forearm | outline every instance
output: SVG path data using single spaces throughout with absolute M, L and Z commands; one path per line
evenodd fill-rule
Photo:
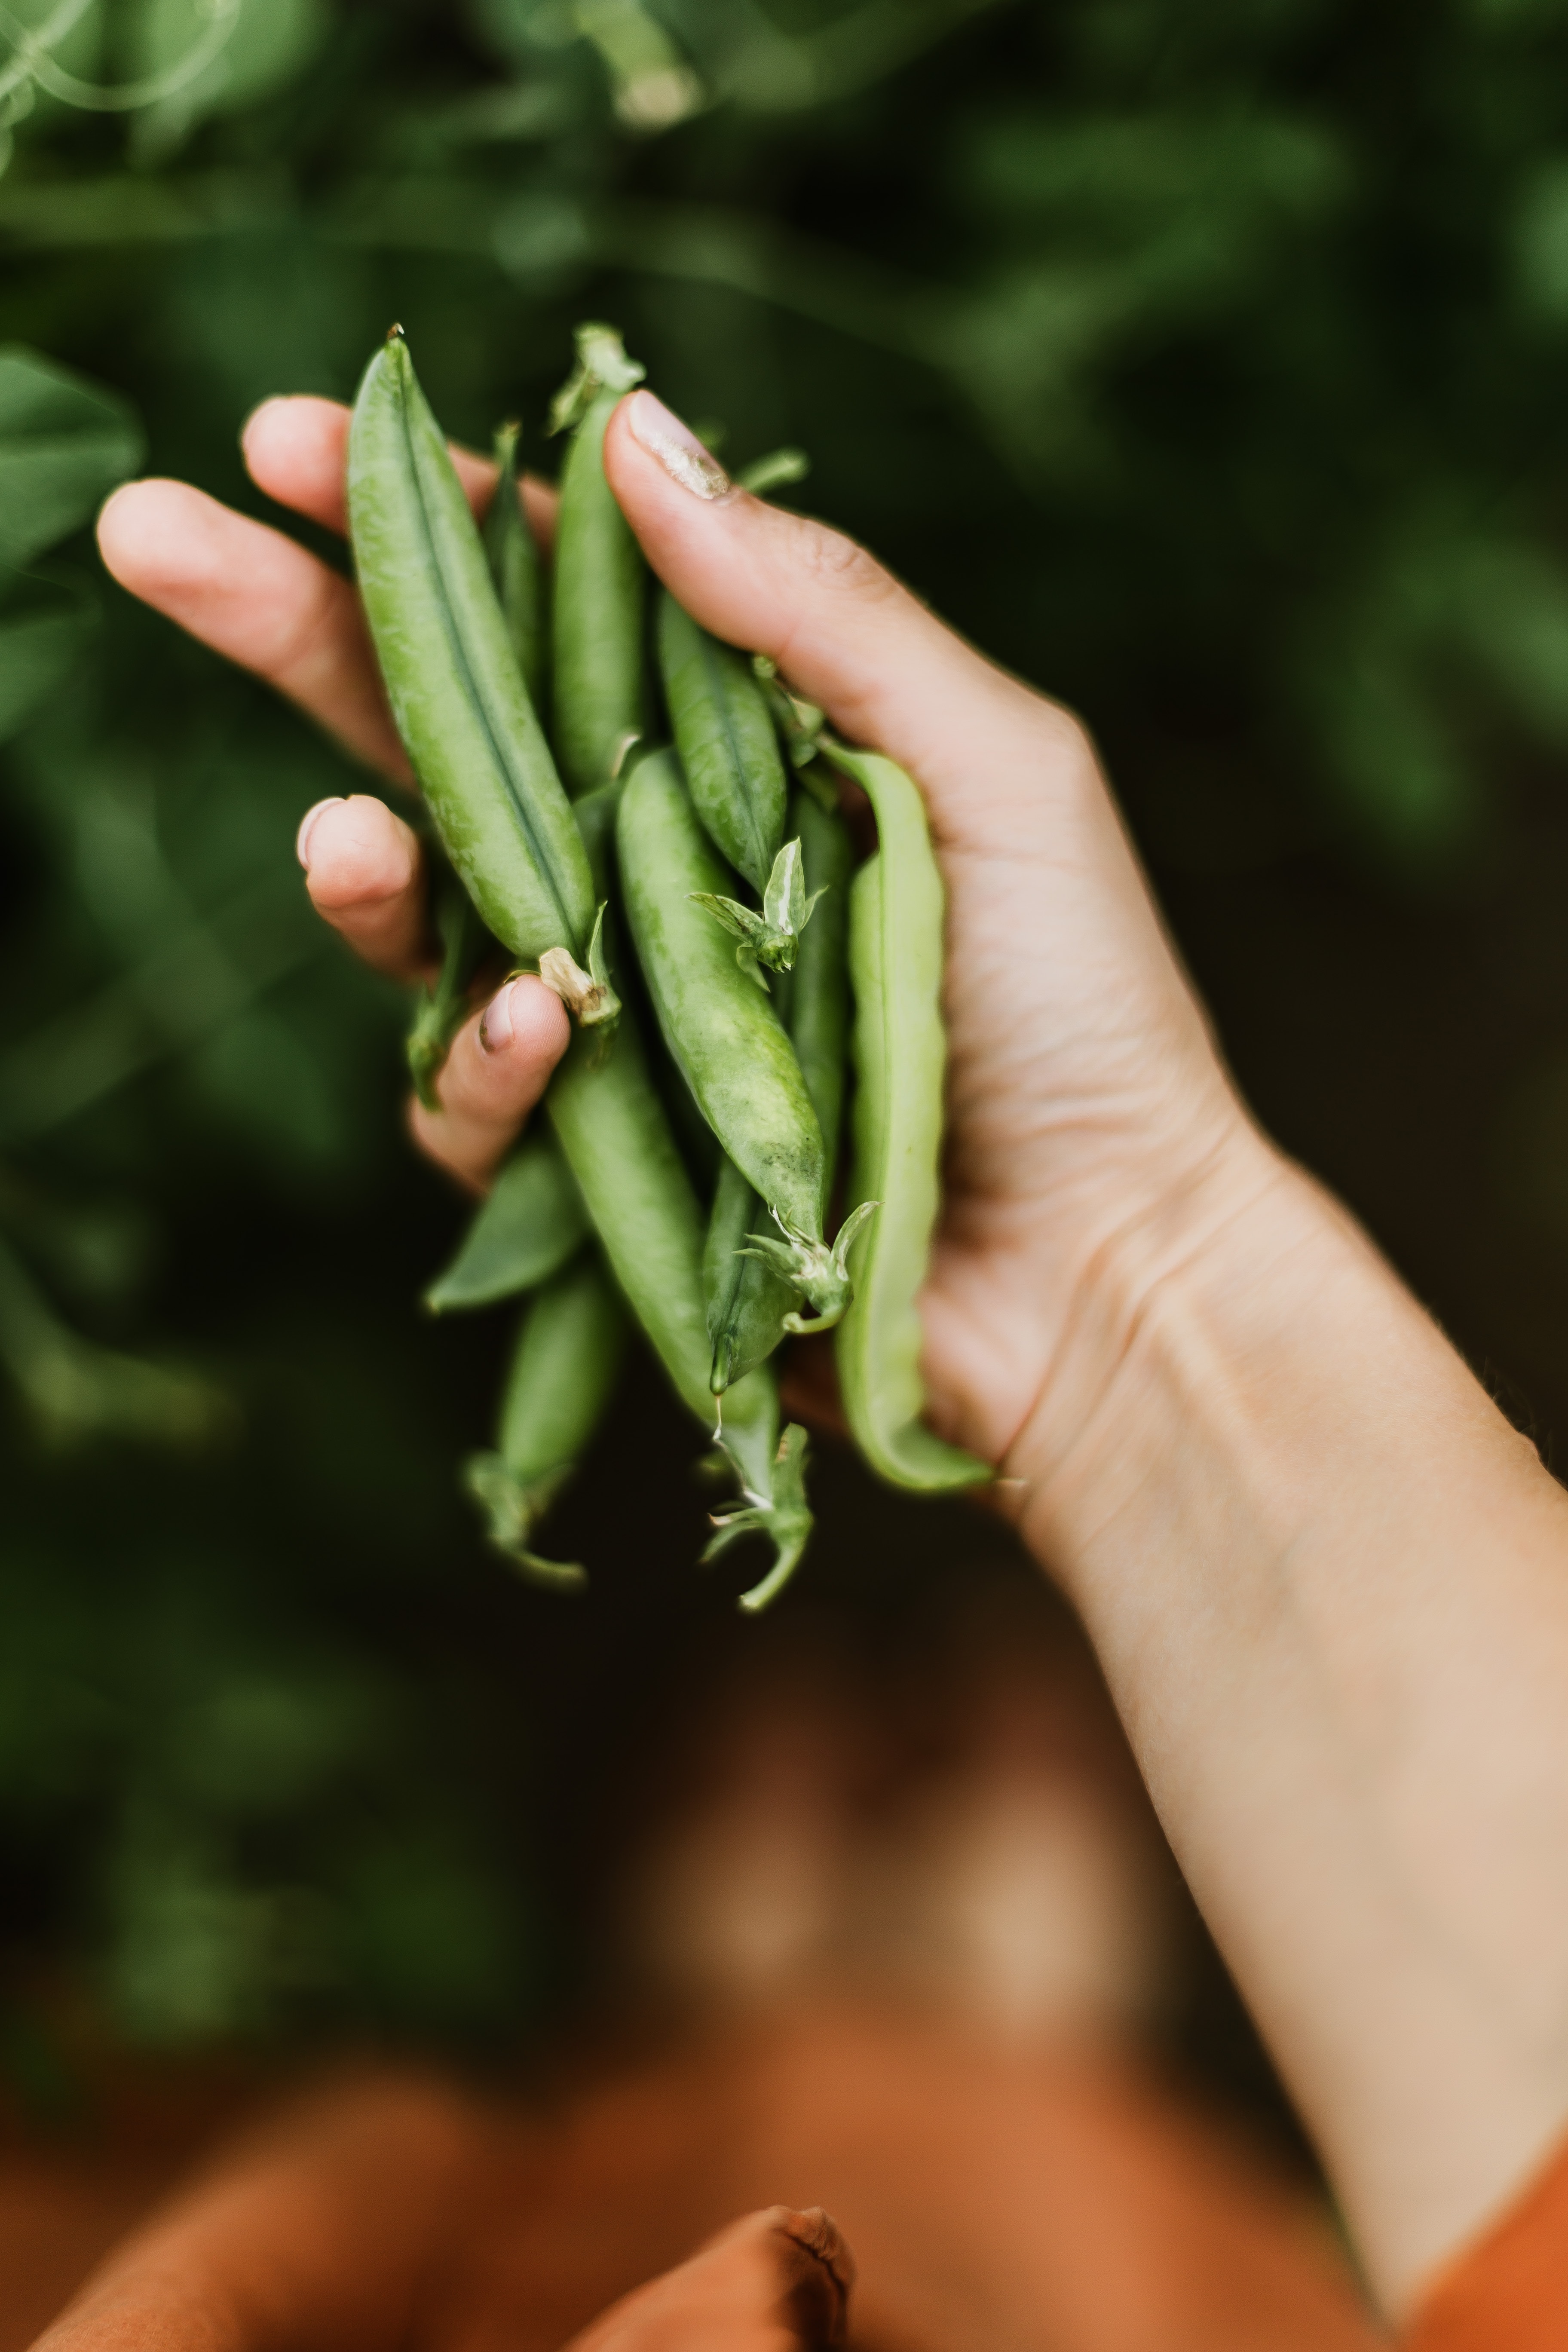
M 1249 1137 L 1222 1182 L 1119 1244 L 1008 1466 L 1027 1481 L 1024 1529 L 1087 1619 L 1178 1857 L 1323 2149 L 1382 2292 L 1395 2304 L 1506 2195 L 1568 2121 L 1568 1500 L 1348 1219 Z

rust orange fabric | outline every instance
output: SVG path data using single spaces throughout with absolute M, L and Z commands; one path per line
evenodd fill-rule
M 1568 2344 L 1568 2145 L 1564 2145 L 1491 2231 L 1455 2259 L 1429 2290 L 1406 2336 L 1405 2352 L 1562 2352 Z

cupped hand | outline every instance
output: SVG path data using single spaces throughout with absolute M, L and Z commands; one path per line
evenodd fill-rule
M 1239 1108 L 1162 928 L 1083 728 L 1064 709 L 985 661 L 849 540 L 734 488 L 696 438 L 647 392 L 624 400 L 605 437 L 605 470 L 654 569 L 701 623 L 733 644 L 768 655 L 846 739 L 883 750 L 910 770 L 924 793 L 948 892 L 949 1138 L 944 1215 L 922 1304 L 932 1416 L 946 1433 L 1028 1482 L 1061 1460 L 1103 1392 L 1158 1279 L 1270 1181 L 1272 1161 Z M 175 482 L 128 485 L 105 506 L 99 534 L 108 567 L 123 584 L 286 693 L 389 779 L 407 778 L 357 602 L 346 579 L 284 537 Z M 423 1148 L 472 1188 L 483 1189 L 546 1082 L 568 1034 L 563 1008 L 540 982 L 514 981 L 461 1031 L 438 1084 L 442 1110 L 410 1115 Z M 377 969 L 412 978 L 429 967 L 431 949 L 418 839 L 384 803 L 358 794 L 312 809 L 300 829 L 300 856 L 316 908 Z M 331 528 L 343 528 L 347 410 L 320 399 L 271 400 L 248 421 L 243 442 L 252 478 L 276 499 Z M 481 511 L 495 478 L 482 459 L 454 450 L 460 478 Z M 543 485 L 525 485 L 532 522 L 547 537 L 554 516 Z

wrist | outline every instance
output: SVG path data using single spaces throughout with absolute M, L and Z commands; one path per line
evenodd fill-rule
M 1082 1614 L 1184 1872 L 1322 2152 L 1375 2282 L 1394 2308 L 1561 2134 L 1568 2095 L 1559 2022 L 1568 1964 L 1568 1914 L 1551 1868 L 1568 1832 L 1568 1745 L 1560 1696 L 1568 1642 L 1568 1505 L 1552 1480 L 1347 1213 L 1256 1136 L 1226 1149 L 1191 1188 L 1116 1237 L 1005 1468 L 1022 1482 L 1020 1528 Z
M 1363 1285 L 1405 1296 L 1348 1214 L 1239 1114 L 1197 1166 L 1122 1223 L 1097 1250 L 1092 1275 L 1082 1282 L 1046 1384 L 1002 1466 L 1020 1495 L 1019 1528 L 1030 1548 L 1076 1597 L 1104 1553 L 1103 1530 L 1123 1521 L 1131 1496 L 1168 1486 L 1173 1453 L 1193 1444 L 1224 1454 L 1245 1445 L 1247 1391 L 1275 1354 L 1310 1344 L 1320 1324 L 1330 1353 L 1345 1344 L 1344 1304 L 1320 1314 L 1326 1295 Z

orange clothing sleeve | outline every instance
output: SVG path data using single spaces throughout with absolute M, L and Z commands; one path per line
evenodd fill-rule
M 1568 2146 L 1563 2146 L 1489 2232 L 1456 2258 L 1429 2288 L 1405 2341 L 1405 2352 L 1562 2352 L 1568 2344 Z

